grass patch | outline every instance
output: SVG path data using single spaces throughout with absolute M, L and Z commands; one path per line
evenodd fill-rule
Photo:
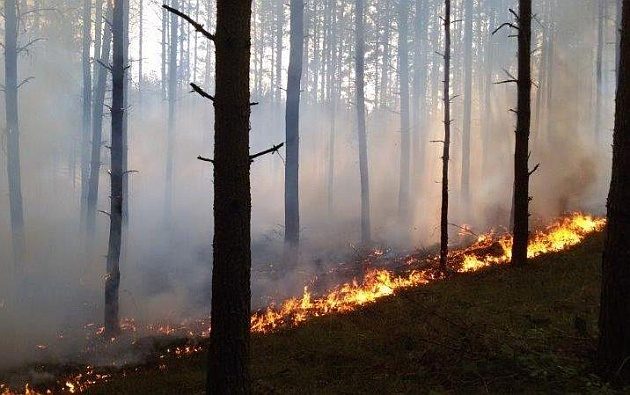
M 505 267 L 493 268 L 474 274 L 457 275 L 447 281 L 407 290 L 351 313 L 314 319 L 301 327 L 267 335 L 253 335 L 252 364 L 253 388 L 256 393 L 374 393 L 485 392 L 495 393 L 568 392 L 613 392 L 594 375 L 591 361 L 595 350 L 598 312 L 602 234 L 596 234 L 573 250 L 536 259 L 523 268 Z M 172 361 L 161 367 L 147 367 L 91 389 L 91 394 L 162 394 L 203 392 L 205 355 Z

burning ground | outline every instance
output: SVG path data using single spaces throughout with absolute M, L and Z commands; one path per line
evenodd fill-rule
M 252 316 L 255 385 L 258 392 L 278 391 L 283 392 L 306 388 L 314 392 L 408 391 L 413 388 L 459 388 L 504 390 L 509 383 L 522 383 L 532 389 L 565 389 L 567 379 L 578 380 L 574 384 L 599 386 L 599 381 L 589 374 L 588 355 L 593 344 L 591 327 L 596 315 L 599 247 L 600 236 L 589 237 L 604 227 L 604 220 L 580 214 L 571 214 L 557 220 L 533 235 L 529 250 L 530 258 L 538 257 L 526 268 L 479 270 L 508 263 L 511 238 L 507 235 L 493 232 L 478 236 L 470 246 L 453 251 L 451 258 L 453 273 L 481 272 L 477 274 L 454 275 L 447 281 L 437 281 L 433 255 L 424 252 L 388 260 L 382 250 L 371 251 L 362 262 L 366 275 L 323 292 L 305 290 L 303 295 L 257 312 Z M 99 327 L 85 328 L 93 342 L 85 354 L 115 359 L 114 364 L 74 365 L 35 365 L 2 375 L 22 393 L 70 392 L 121 393 L 167 393 L 203 390 L 202 354 L 209 324 L 206 320 L 138 327 L 132 320 L 126 320 L 125 333 L 118 339 L 101 339 Z M 13 394 L 5 384 L 0 393 Z

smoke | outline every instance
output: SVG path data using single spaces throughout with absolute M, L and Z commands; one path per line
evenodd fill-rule
M 44 357 L 39 345 L 60 349 L 57 353 L 48 352 L 48 358 L 64 358 L 85 346 L 84 325 L 101 323 L 108 217 L 101 213 L 97 219 L 97 245 L 92 255 L 85 252 L 80 224 L 80 173 L 79 162 L 81 90 L 79 46 L 71 11 L 68 15 L 56 14 L 45 32 L 49 40 L 37 46 L 20 62 L 20 75 L 37 77 L 20 91 L 23 193 L 28 251 L 26 264 L 15 272 L 12 261 L 5 151 L 0 152 L 0 369 Z M 155 79 L 149 80 L 141 104 L 135 85 L 131 89 L 129 167 L 139 172 L 131 175 L 129 224 L 121 263 L 122 277 L 121 300 L 122 316 L 135 318 L 139 323 L 166 319 L 174 322 L 209 314 L 212 229 L 212 167 L 196 159 L 197 155 L 212 156 L 212 104 L 182 88 L 178 99 L 172 221 L 164 217 L 166 130 L 166 107 Z M 352 96 L 345 95 L 335 110 L 334 123 L 330 106 L 304 99 L 301 115 L 300 199 L 302 251 L 297 269 L 282 266 L 284 181 L 283 153 L 261 157 L 252 164 L 253 304 L 255 308 L 297 293 L 314 278 L 354 258 L 360 237 L 360 195 L 358 149 Z M 601 129 L 597 141 L 593 115 L 593 57 L 589 50 L 596 44 L 594 12 L 571 4 L 557 4 L 557 32 L 552 80 L 554 92 L 533 123 L 531 167 L 540 162 L 540 169 L 532 176 L 532 215 L 541 220 L 565 211 L 582 209 L 602 214 L 609 175 L 614 73 L 607 71 Z M 441 106 L 437 97 L 429 97 L 429 109 L 419 128 L 423 154 L 412 154 L 412 218 L 398 217 L 399 158 L 401 136 L 397 109 L 379 109 L 370 104 L 367 122 L 372 228 L 375 243 L 402 251 L 429 246 L 437 242 L 440 204 L 441 144 L 430 142 L 442 139 Z M 470 206 L 463 202 L 460 189 L 462 98 L 454 99 L 454 137 L 451 168 L 451 223 L 468 224 L 477 230 L 508 225 L 511 205 L 514 115 L 507 110 L 515 105 L 515 87 L 493 84 L 491 109 L 485 109 L 482 58 L 478 53 L 473 57 L 480 76 L 474 80 Z M 254 153 L 284 141 L 284 108 L 266 96 L 253 98 L 262 103 L 252 108 L 251 149 Z M 514 43 L 500 33 L 491 39 L 502 44 L 497 67 L 515 72 Z M 104 148 L 98 209 L 108 211 L 108 151 Z M 334 137 L 334 166 L 332 192 L 329 188 L 331 133 Z M 614 50 L 606 47 L 606 65 L 613 65 Z M 461 93 L 461 76 L 452 87 L 454 95 Z M 484 151 L 483 134 L 488 133 L 490 146 Z M 105 115 L 104 137 L 107 141 L 109 117 Z M 342 82 L 351 93 L 352 81 Z M 429 77 L 441 81 L 441 73 Z M 155 45 L 156 37 L 145 37 Z

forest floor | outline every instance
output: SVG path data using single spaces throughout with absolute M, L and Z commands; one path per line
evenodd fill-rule
M 525 267 L 496 267 L 472 274 L 456 275 L 447 281 L 406 290 L 350 313 L 317 318 L 298 327 L 264 335 L 254 335 L 252 341 L 252 376 L 254 393 L 416 393 L 443 392 L 530 393 L 534 392 L 557 393 L 610 393 L 617 392 L 594 374 L 592 361 L 596 345 L 601 253 L 603 236 L 600 232 L 571 250 L 534 259 Z M 89 389 L 90 394 L 160 394 L 203 393 L 205 356 L 201 353 L 186 358 L 175 358 L 142 368 Z

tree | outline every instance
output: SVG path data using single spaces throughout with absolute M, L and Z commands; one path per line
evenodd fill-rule
M 109 62 L 111 48 L 112 32 L 108 25 L 103 31 L 102 47 L 100 57 L 99 67 L 96 71 L 97 79 L 94 92 L 92 112 L 92 133 L 91 154 L 90 169 L 88 185 L 87 210 L 87 232 L 89 243 L 94 240 L 95 232 L 95 226 L 98 198 L 101 163 L 103 116 L 107 79 L 108 76 L 106 66 Z M 110 2 L 108 2 L 107 11 L 107 19 L 111 20 L 113 10 Z
M 119 299 L 121 243 L 122 238 L 123 192 L 123 179 L 126 175 L 123 166 L 124 114 L 125 92 L 124 88 L 126 68 L 124 61 L 125 31 L 125 12 L 127 0 L 114 0 L 112 27 L 113 37 L 112 91 L 111 122 L 111 164 L 110 225 L 107 261 L 107 274 L 105 286 L 105 333 L 112 335 L 119 331 Z
M 19 120 L 18 109 L 18 89 L 24 82 L 18 84 L 18 54 L 20 50 L 17 40 L 18 36 L 18 17 L 16 0 L 6 0 L 4 9 L 5 29 L 5 40 L 4 45 L 5 53 L 5 99 L 7 146 L 7 168 L 8 176 L 13 255 L 16 269 L 24 262 L 25 252 L 24 218 L 22 198 L 20 152 Z
M 92 112 L 92 67 L 90 54 L 92 41 L 91 31 L 92 25 L 92 0 L 83 0 L 82 29 L 82 111 L 81 149 L 81 225 L 84 226 L 86 217 L 89 174 L 89 167 L 90 147 L 89 140 L 91 137 L 91 128 L 92 124 L 91 120 Z
M 399 216 L 403 223 L 409 223 L 409 196 L 410 192 L 409 188 L 410 178 L 410 123 L 409 104 L 410 100 L 409 87 L 408 34 L 408 23 L 409 5 L 408 0 L 399 0 L 398 11 L 398 65 L 400 81 L 400 131 L 401 135 L 400 150 L 401 150 L 400 163 L 399 198 Z
M 168 58 L 168 109 L 167 142 L 166 172 L 164 217 L 166 226 L 170 226 L 172 215 L 173 172 L 174 162 L 174 152 L 176 120 L 176 108 L 178 80 L 178 60 L 177 62 L 179 20 L 177 15 L 172 15 L 170 23 L 169 55 Z M 171 0 L 171 7 L 177 9 L 179 4 L 178 0 Z
M 630 0 L 623 0 L 620 59 L 618 78 L 618 87 L 616 95 L 615 120 L 613 139 L 612 175 L 607 205 L 608 230 L 605 242 L 602 263 L 602 278 L 601 305 L 599 322 L 600 334 L 597 355 L 597 361 L 601 372 L 605 378 L 620 381 L 622 385 L 630 383 L 630 367 L 627 363 L 630 352 L 630 273 L 630 251 L 627 247 L 630 242 L 630 214 L 627 209 L 627 203 L 630 198 L 630 119 L 628 110 L 630 106 Z
M 364 4 L 364 0 L 356 0 L 355 5 L 355 32 L 356 36 L 355 49 L 355 78 L 357 121 L 357 126 L 359 145 L 359 160 L 361 187 L 361 239 L 364 245 L 369 243 L 371 238 L 370 231 L 370 202 L 369 191 L 368 158 L 365 113 L 365 90 L 364 86 L 365 74 L 365 60 Z
M 251 393 L 249 371 L 251 298 L 250 283 L 251 264 L 250 233 L 251 211 L 249 140 L 250 117 L 250 92 L 249 88 L 251 0 L 217 0 L 217 29 L 214 38 L 216 49 L 215 137 L 214 160 L 214 235 L 211 326 L 207 389 L 207 393 Z
M 448 250 L 448 211 L 449 207 L 448 186 L 448 178 L 451 134 L 450 99 L 451 44 L 451 0 L 445 0 L 445 15 L 444 19 L 445 41 L 445 50 L 443 55 L 444 61 L 444 86 L 443 90 L 444 102 L 444 133 L 442 161 L 442 189 L 441 196 L 442 200 L 441 205 L 440 240 L 440 270 L 445 275 L 447 270 Z
M 304 44 L 304 0 L 292 0 L 290 4 L 291 13 L 290 51 L 287 90 L 286 113 L 286 152 L 285 183 L 285 241 L 289 249 L 296 249 L 299 243 L 299 126 L 300 92 Z
M 529 144 L 531 113 L 531 27 L 532 13 L 531 0 L 520 0 L 517 29 L 518 33 L 518 76 L 516 81 L 517 85 L 517 119 L 515 137 L 514 174 L 514 188 L 513 211 L 514 215 L 512 257 L 512 264 L 523 265 L 527 260 L 527 248 L 529 233 L 529 183 L 531 174 L 537 169 L 538 165 L 530 172 L 529 167 Z
M 465 9 L 464 22 L 464 62 L 463 66 L 464 70 L 464 113 L 462 135 L 462 153 L 461 192 L 464 205 L 467 209 L 470 202 L 470 156 L 472 105 L 472 73 L 473 65 L 472 61 L 473 41 L 473 0 L 464 0 Z
M 599 141 L 601 133 L 600 129 L 601 125 L 601 121 L 603 86 L 603 54 L 605 33 L 604 30 L 604 25 L 606 17 L 606 4 L 605 0 L 598 0 L 598 22 L 597 39 L 596 62 L 596 93 L 595 116 L 595 135 L 596 141 Z

